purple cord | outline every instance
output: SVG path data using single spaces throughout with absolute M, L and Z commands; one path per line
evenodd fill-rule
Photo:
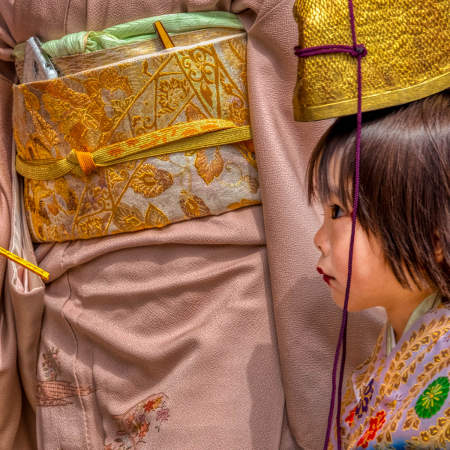
M 357 76 L 358 90 L 357 113 L 356 146 L 355 158 L 354 193 L 353 203 L 351 236 L 349 248 L 349 256 L 346 288 L 340 332 L 336 349 L 333 366 L 332 381 L 332 392 L 329 410 L 327 430 L 323 449 L 327 450 L 330 438 L 333 420 L 334 406 L 336 398 L 336 384 L 337 366 L 339 361 L 341 346 L 342 348 L 342 356 L 339 374 L 338 399 L 336 418 L 338 450 L 342 449 L 340 426 L 341 420 L 342 389 L 346 355 L 347 328 L 348 312 L 348 304 L 350 291 L 353 261 L 353 255 L 359 197 L 360 173 L 360 152 L 362 117 L 362 82 L 361 63 L 362 57 L 367 56 L 367 50 L 363 44 L 357 44 L 355 23 L 353 5 L 352 0 L 348 0 L 351 30 L 353 46 L 339 45 L 328 45 L 312 47 L 304 49 L 296 46 L 295 51 L 297 57 L 306 57 L 323 54 L 336 53 L 347 53 L 357 58 Z
M 355 46 L 339 45 L 327 45 L 307 48 L 295 47 L 295 55 L 299 57 L 304 57 L 313 56 L 321 54 L 340 53 L 348 53 L 352 56 L 356 57 L 361 56 L 366 56 L 367 52 L 366 48 L 363 44 L 359 44 Z

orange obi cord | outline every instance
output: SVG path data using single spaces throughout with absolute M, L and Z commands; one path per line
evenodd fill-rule
M 32 271 L 38 275 L 46 281 L 48 281 L 50 274 L 44 270 L 40 268 L 28 261 L 3 248 L 0 246 L 0 254 L 4 255 L 7 258 L 16 263 L 21 265 L 27 269 Z
M 84 150 L 74 150 L 74 152 L 78 160 L 80 167 L 85 174 L 88 175 L 92 172 L 96 170 L 97 167 L 93 159 L 92 154 L 91 152 Z

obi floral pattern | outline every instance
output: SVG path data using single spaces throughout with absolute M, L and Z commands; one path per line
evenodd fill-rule
M 423 315 L 402 337 L 390 354 L 386 354 L 386 330 L 382 330 L 372 355 L 361 367 L 357 369 L 348 383 L 343 400 L 342 414 L 343 422 L 341 426 L 342 448 L 349 449 L 450 449 L 450 409 L 449 394 L 450 356 L 450 309 L 447 302 Z M 337 450 L 336 435 L 328 448 Z
M 23 161 L 53 161 L 67 157 L 72 150 L 93 152 L 103 147 L 177 124 L 213 118 L 229 120 L 238 128 L 249 125 L 246 73 L 246 33 L 230 34 L 229 30 L 220 38 L 215 29 L 215 38 L 200 44 L 153 53 L 49 81 L 22 84 L 15 87 L 13 123 L 17 154 Z M 24 200 L 30 232 L 34 241 L 41 242 L 83 239 L 164 226 L 184 220 L 219 214 L 239 208 L 261 203 L 257 171 L 252 141 L 229 144 L 159 155 L 98 168 L 90 174 L 73 173 L 51 180 L 24 179 Z

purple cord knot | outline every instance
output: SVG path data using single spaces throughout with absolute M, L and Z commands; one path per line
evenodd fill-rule
M 352 55 L 357 57 L 358 56 L 365 57 L 367 54 L 367 50 L 364 44 L 358 44 L 353 48 L 353 51 Z
M 294 48 L 295 52 L 295 55 L 302 58 L 307 57 L 325 54 L 342 53 L 347 53 L 354 57 L 363 57 L 367 55 L 367 50 L 364 44 L 357 44 L 353 46 L 345 45 L 326 45 L 304 48 L 297 46 Z

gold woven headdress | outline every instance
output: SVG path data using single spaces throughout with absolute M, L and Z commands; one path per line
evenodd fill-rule
M 367 50 L 367 54 L 362 60 L 362 110 L 367 111 L 401 104 L 420 99 L 443 90 L 450 86 L 450 36 L 448 24 L 450 5 L 450 0 L 398 0 L 394 1 L 378 0 L 354 0 L 354 13 L 358 40 Z M 305 121 L 318 120 L 357 113 L 357 76 L 354 57 L 345 53 L 334 53 L 299 59 L 297 81 L 294 97 L 294 107 L 295 121 Z M 299 29 L 299 47 L 306 48 L 333 44 L 352 45 L 352 38 L 349 23 L 347 0 L 295 0 L 294 13 Z

